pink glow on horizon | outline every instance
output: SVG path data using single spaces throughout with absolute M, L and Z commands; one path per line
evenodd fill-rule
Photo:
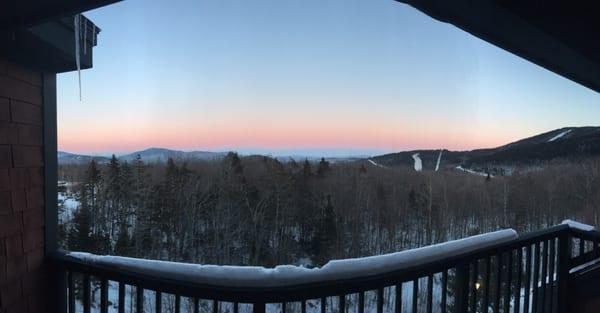
M 151 127 L 142 123 L 130 123 L 124 127 L 100 125 L 85 127 L 79 126 L 77 131 L 70 129 L 59 129 L 59 150 L 77 153 L 125 153 L 152 147 L 160 147 L 174 149 L 219 151 L 249 148 L 259 148 L 276 150 L 287 149 L 305 149 L 309 148 L 342 149 L 346 148 L 367 150 L 400 151 L 420 149 L 434 149 L 467 150 L 500 146 L 518 138 L 505 134 L 501 137 L 497 132 L 471 134 L 464 130 L 453 132 L 441 126 L 429 126 L 427 131 L 421 131 L 413 125 L 402 126 L 384 122 L 376 124 L 360 123 L 348 121 L 323 123 L 314 121 L 306 123 L 283 121 L 260 123 L 256 121 L 238 121 L 232 122 L 195 125 L 191 123 L 173 123 Z

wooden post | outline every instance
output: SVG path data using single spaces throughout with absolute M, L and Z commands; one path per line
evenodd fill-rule
M 569 276 L 571 252 L 571 237 L 569 231 L 565 231 L 560 233 L 558 240 L 559 240 L 559 250 L 557 270 L 558 271 L 557 276 L 557 313 L 566 313 L 569 309 L 569 300 L 570 294 L 568 290 L 569 286 Z

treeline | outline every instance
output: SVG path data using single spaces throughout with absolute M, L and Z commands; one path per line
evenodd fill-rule
M 410 168 L 380 168 L 365 162 L 282 162 L 272 158 L 260 156 L 240 157 L 233 152 L 221 160 L 184 162 L 169 160 L 165 163 L 147 164 L 140 158 L 128 164 L 113 157 L 109 164 L 65 165 L 60 167 L 60 179 L 73 183 L 74 194 L 80 204 L 70 220 L 61 225 L 63 244 L 68 249 L 100 253 L 201 263 L 272 266 L 278 264 L 321 265 L 334 258 L 344 258 L 388 253 L 508 227 L 523 231 L 541 228 L 558 223 L 568 217 L 595 224 L 599 223 L 600 197 L 600 158 L 572 161 L 555 161 L 538 168 L 504 177 L 483 177 L 450 169 L 434 171 L 416 172 Z

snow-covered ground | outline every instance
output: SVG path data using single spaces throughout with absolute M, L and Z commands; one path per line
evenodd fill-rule
M 548 140 L 548 142 L 552 142 L 564 136 L 572 131 L 571 129 L 564 131 L 556 135 Z
M 443 151 L 444 150 L 440 150 L 440 152 L 437 159 L 435 170 L 437 172 L 439 169 L 440 164 Z
M 379 164 L 371 159 L 368 159 L 368 162 L 377 167 L 386 168 L 386 167 L 380 164 Z
M 466 169 L 459 165 L 459 166 L 456 167 L 456 169 L 464 172 L 481 176 L 486 177 L 488 176 L 488 173 L 484 172 L 477 171 L 469 169 Z M 489 173 L 490 177 L 494 177 L 494 176 L 490 174 Z
M 416 153 L 412 155 L 412 157 L 414 160 L 414 167 L 415 171 L 419 172 L 422 171 L 422 161 L 419 156 L 419 153 Z

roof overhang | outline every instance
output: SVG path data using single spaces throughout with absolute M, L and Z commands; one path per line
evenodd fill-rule
M 76 70 L 76 56 L 75 15 L 80 12 L 116 2 L 121 0 L 11 0 L 0 3 L 0 55 L 4 56 L 13 61 L 42 71 L 58 73 Z M 101 30 L 81 14 L 79 25 L 81 36 L 79 53 L 80 63 L 80 69 L 92 68 L 93 48 L 97 43 L 97 35 Z
M 26 27 L 76 14 L 117 2 L 122 0 L 9 0 L 0 2 L 0 30 L 4 30 L 19 27 Z
M 597 5 L 594 1 L 501 1 L 481 0 L 477 1 L 461 0 L 396 0 L 408 4 L 438 20 L 452 24 L 480 38 L 558 74 L 594 90 L 600 93 L 600 20 Z

